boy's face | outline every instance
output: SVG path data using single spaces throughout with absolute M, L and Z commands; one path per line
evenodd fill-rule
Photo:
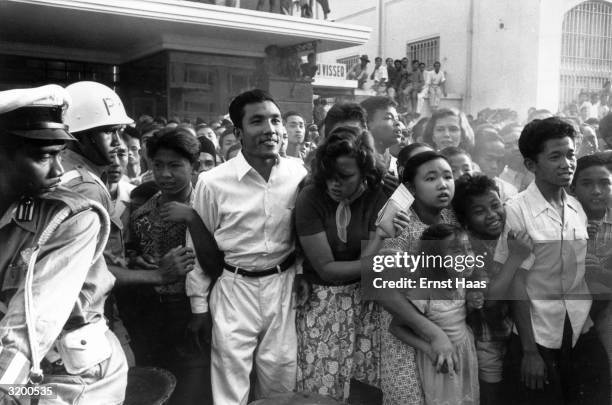
M 612 177 L 610 171 L 604 166 L 592 166 L 581 171 L 577 176 L 573 190 L 575 195 L 586 211 L 606 211 L 611 197 L 611 191 Z
M 569 137 L 565 137 L 560 139 L 550 139 L 544 142 L 542 150 L 537 156 L 535 161 L 528 159 L 525 160 L 528 169 L 534 173 L 536 180 L 554 186 L 565 187 L 570 185 L 576 166 L 576 162 L 575 147 L 573 139 Z
M 295 143 L 300 144 L 304 142 L 305 138 L 305 125 L 304 120 L 299 116 L 295 115 L 287 117 L 286 124 L 286 128 L 290 143 Z
M 475 161 L 480 167 L 483 173 L 492 178 L 499 176 L 505 167 L 504 155 L 505 157 L 504 144 L 500 141 L 490 141 L 482 145 L 480 150 L 475 157 Z
M 119 147 L 115 151 L 111 153 L 111 164 L 107 167 L 106 171 L 107 177 L 107 182 L 110 184 L 118 183 L 121 179 L 123 175 L 127 172 L 128 156 L 128 152 L 125 144 L 121 139 Z
M 451 165 L 453 176 L 455 180 L 459 179 L 462 175 L 467 174 L 472 174 L 472 164 L 471 160 L 468 155 L 463 154 L 459 154 L 453 156 L 448 159 Z
M 469 229 L 477 234 L 489 239 L 497 239 L 502 232 L 505 222 L 506 216 L 504 208 L 499 196 L 494 190 L 490 190 L 481 195 L 473 196 L 469 198 L 470 202 L 467 207 L 467 220 Z
M 178 194 L 190 185 L 194 171 L 193 165 L 185 157 L 170 149 L 160 148 L 152 159 L 153 172 L 155 180 L 163 193 L 173 195 Z
M 398 140 L 395 134 L 395 126 L 398 121 L 398 115 L 395 107 L 390 106 L 382 109 L 376 110 L 368 123 L 368 127 L 376 142 L 386 147 L 396 144 Z
M 15 196 L 22 196 L 39 197 L 51 192 L 59 186 L 64 170 L 61 163 L 62 158 L 61 154 L 65 147 L 65 143 L 61 141 L 57 144 L 44 146 L 40 146 L 33 142 L 25 145 L 9 153 L 6 151 L 0 151 L 0 172 L 4 183 L 9 185 L 9 189 L 14 192 Z

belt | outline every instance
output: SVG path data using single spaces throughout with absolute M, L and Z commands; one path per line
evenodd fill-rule
M 234 266 L 224 263 L 224 268 L 229 271 L 233 273 L 241 275 L 247 277 L 258 278 L 280 273 L 285 271 L 293 265 L 295 261 L 295 253 L 292 252 L 283 262 L 276 266 L 266 269 L 259 271 L 251 271 L 247 270 Z

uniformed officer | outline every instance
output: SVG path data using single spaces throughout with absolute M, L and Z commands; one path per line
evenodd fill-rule
M 0 93 L 0 239 L 2 243 L 0 256 L 0 403 L 79 404 L 121 404 L 124 399 L 127 380 L 127 366 L 125 357 L 117 338 L 108 328 L 103 315 L 104 302 L 115 280 L 101 255 L 107 240 L 109 229 L 108 213 L 101 206 L 60 186 L 63 169 L 60 158 L 67 144 L 74 140 L 62 122 L 62 104 L 70 98 L 58 85 L 41 88 Z M 38 397 L 14 397 L 19 391 L 17 384 L 40 384 L 39 389 L 20 392 L 43 393 Z

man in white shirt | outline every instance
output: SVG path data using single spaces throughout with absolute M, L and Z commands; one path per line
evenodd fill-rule
M 211 380 L 214 403 L 220 405 L 246 404 L 249 396 L 251 368 L 255 366 L 257 377 L 256 397 L 261 398 L 294 390 L 296 375 L 296 350 L 295 311 L 291 301 L 295 267 L 294 242 L 291 219 L 299 184 L 307 173 L 300 160 L 279 157 L 279 151 L 283 129 L 281 112 L 272 97 L 260 90 L 252 90 L 241 94 L 234 99 L 229 108 L 231 118 L 235 125 L 235 132 L 242 144 L 242 151 L 233 159 L 207 172 L 201 174 L 195 192 L 194 208 L 212 233 L 225 258 L 224 270 L 210 292 L 210 311 L 212 318 Z M 195 270 L 188 274 L 186 287 L 193 313 L 205 318 L 209 310 L 207 301 L 210 278 L 197 263 Z M 193 243 L 188 237 L 188 246 Z
M 374 70 L 370 77 L 370 79 L 374 81 L 372 88 L 378 96 L 386 95 L 386 87 L 388 79 L 388 73 L 387 66 L 382 66 L 382 57 L 376 57 Z
M 535 180 L 525 190 L 506 203 L 507 218 L 505 230 L 497 246 L 494 261 L 503 264 L 508 258 L 508 233 L 526 232 L 534 244 L 532 254 L 521 265 L 514 276 L 513 318 L 516 326 L 510 341 L 505 364 L 504 378 L 514 402 L 523 404 L 583 403 L 587 404 L 608 403 L 609 373 L 606 354 L 593 329 L 589 313 L 592 301 L 585 279 L 585 263 L 587 244 L 587 217 L 579 202 L 563 190 L 570 185 L 576 165 L 575 146 L 574 139 L 576 135 L 572 126 L 556 117 L 530 122 L 522 132 L 519 141 L 519 148 L 525 160 L 525 165 L 535 176 Z

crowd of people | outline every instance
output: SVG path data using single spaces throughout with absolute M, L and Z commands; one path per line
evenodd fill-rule
M 357 80 L 359 89 L 364 89 L 367 82 L 371 91 L 377 96 L 387 96 L 397 102 L 401 112 L 413 114 L 417 117 L 423 113 L 423 107 L 426 97 L 431 111 L 438 109 L 442 96 L 447 97 L 445 82 L 446 78 L 444 71 L 440 71 L 441 65 L 440 61 L 435 61 L 432 70 L 426 70 L 426 63 L 416 59 L 411 61 L 406 57 L 400 59 L 386 58 L 384 66 L 382 57 L 376 57 L 374 66 L 370 74 L 368 70 L 368 65 L 371 61 L 367 55 L 362 55 L 359 62 L 352 66 L 348 72 L 347 79 Z
M 474 118 L 454 109 L 436 108 L 431 117 L 400 116 L 393 92 L 370 97 L 360 103 L 334 103 L 319 121 L 310 125 L 299 111 L 282 111 L 271 95 L 256 89 L 235 96 L 226 117 L 210 123 L 144 116 L 132 121 L 115 91 L 96 82 L 78 82 L 63 88 L 55 85 L 0 92 L 0 235 L 4 248 L 0 254 L 1 306 L 0 342 L 0 394 L 4 404 L 16 399 L 6 387 L 19 384 L 53 386 L 57 401 L 41 397 L 39 403 L 121 404 L 125 397 L 128 367 L 151 366 L 167 369 L 178 379 L 171 404 L 203 404 L 210 383 L 214 404 L 275 404 L 273 397 L 300 393 L 350 404 L 357 389 L 374 391 L 382 404 L 609 404 L 611 399 L 612 331 L 612 210 L 612 113 L 596 120 L 531 108 L 524 123 L 510 110 L 483 110 Z M 396 288 L 383 274 L 387 288 L 372 288 L 373 260 L 404 255 L 453 258 L 432 266 L 388 266 L 404 280 L 429 280 L 424 286 Z M 467 264 L 459 258 L 481 258 L 483 265 Z
M 268 0 L 268 3 L 264 0 L 257 0 L 257 4 L 256 9 L 260 11 L 266 10 L 266 5 L 269 12 L 282 14 L 299 16 L 305 18 L 314 18 L 314 0 L 279 0 Z M 212 4 L 230 7 L 236 7 L 239 5 L 239 1 L 235 0 L 187 0 L 203 3 Z M 316 0 L 318 5 L 320 5 L 324 14 L 324 19 L 327 19 L 328 14 L 330 13 L 329 2 L 328 0 Z

